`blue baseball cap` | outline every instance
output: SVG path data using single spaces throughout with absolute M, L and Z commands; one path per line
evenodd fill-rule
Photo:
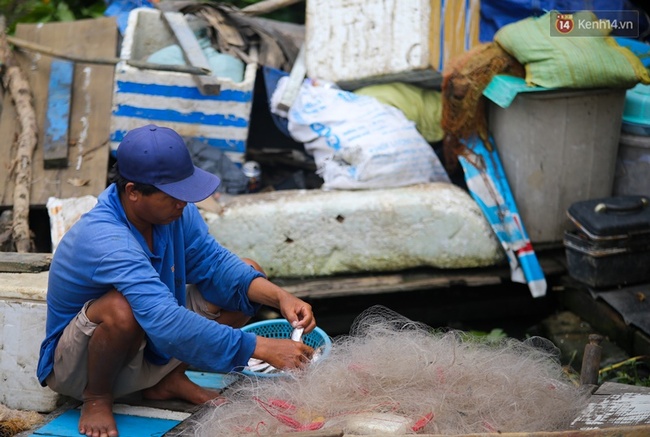
M 117 149 L 116 155 L 120 175 L 130 181 L 152 185 L 172 197 L 185 202 L 199 202 L 205 199 L 215 192 L 221 181 L 217 176 L 195 166 L 192 161 L 190 153 L 183 139 L 177 132 L 169 128 L 151 124 L 133 129 L 126 134 Z

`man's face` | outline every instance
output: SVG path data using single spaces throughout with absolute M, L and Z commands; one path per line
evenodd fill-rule
M 187 203 L 176 199 L 162 192 L 157 192 L 146 196 L 139 192 L 135 191 L 137 199 L 134 205 L 134 212 L 138 215 L 141 220 L 157 225 L 164 224 L 168 224 L 180 218 Z

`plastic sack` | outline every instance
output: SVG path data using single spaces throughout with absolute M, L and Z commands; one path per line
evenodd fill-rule
M 612 36 L 567 37 L 559 37 L 551 34 L 551 15 L 556 11 L 551 11 L 540 17 L 530 17 L 503 27 L 496 33 L 495 40 L 501 47 L 526 67 L 526 84 L 552 88 L 630 88 L 640 82 L 646 84 L 650 83 L 650 76 L 638 57 L 628 49 L 618 45 Z M 592 11 L 581 11 L 573 14 L 575 20 L 594 21 L 598 18 Z
M 441 91 L 423 88 L 412 84 L 400 82 L 393 82 L 367 86 L 353 91 L 355 94 L 373 97 L 382 103 L 392 106 L 402 111 L 407 118 L 415 123 L 416 128 L 426 141 L 431 143 L 441 141 L 445 135 L 441 125 L 442 107 Z
M 84 214 L 92 209 L 97 204 L 97 198 L 90 195 L 79 197 L 62 199 L 54 197 L 48 197 L 46 205 L 49 217 L 52 249 L 52 253 L 54 253 L 60 241 L 64 235 L 79 219 Z
M 449 182 L 449 177 L 432 148 L 417 130 L 414 123 L 406 118 L 401 111 L 391 106 L 383 104 L 373 97 L 357 95 L 331 86 L 315 85 L 313 81 L 305 80 L 287 115 L 289 132 L 295 140 L 304 143 L 305 151 L 313 155 L 317 168 L 317 172 L 324 180 L 322 189 L 368 189 L 398 187 L 435 181 Z M 271 106 L 278 96 L 282 94 L 287 79 L 283 78 L 278 83 Z

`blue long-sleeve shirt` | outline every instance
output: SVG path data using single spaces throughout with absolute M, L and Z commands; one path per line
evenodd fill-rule
M 113 288 L 124 294 L 147 338 L 146 359 L 155 364 L 165 364 L 171 356 L 204 370 L 223 372 L 246 365 L 254 350 L 256 343 L 255 335 L 211 321 L 185 308 L 186 284 L 191 283 L 196 285 L 208 301 L 216 304 L 227 310 L 237 310 L 252 316 L 260 306 L 249 301 L 247 291 L 252 280 L 263 275 L 223 247 L 209 234 L 207 226 L 194 204 L 187 204 L 181 218 L 167 225 L 154 225 L 153 230 L 153 252 L 149 249 L 145 239 L 127 219 L 116 187 L 113 183 L 99 196 L 97 205 L 79 219 L 63 237 L 55 251 L 50 268 L 47 296 L 46 336 L 41 346 L 37 375 L 42 386 L 53 368 L 54 353 L 62 332 L 87 301 L 98 298 Z

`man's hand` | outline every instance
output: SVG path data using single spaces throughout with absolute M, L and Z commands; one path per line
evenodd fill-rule
M 304 333 L 310 333 L 316 326 L 316 322 L 313 313 L 311 305 L 291 294 L 286 291 L 281 297 L 279 301 L 279 309 L 284 318 L 290 323 L 293 328 L 299 327 L 304 328 Z
M 278 369 L 291 369 L 302 368 L 309 363 L 314 351 L 311 347 L 301 342 L 297 342 L 289 339 L 275 339 L 257 336 L 257 343 L 252 357 L 259 359 L 269 364 Z
M 251 301 L 269 306 L 278 309 L 286 320 L 295 328 L 300 327 L 304 328 L 305 333 L 311 332 L 316 326 L 316 322 L 313 313 L 311 305 L 302 300 L 280 287 L 272 283 L 265 278 L 259 277 L 252 281 L 248 291 L 248 296 Z

